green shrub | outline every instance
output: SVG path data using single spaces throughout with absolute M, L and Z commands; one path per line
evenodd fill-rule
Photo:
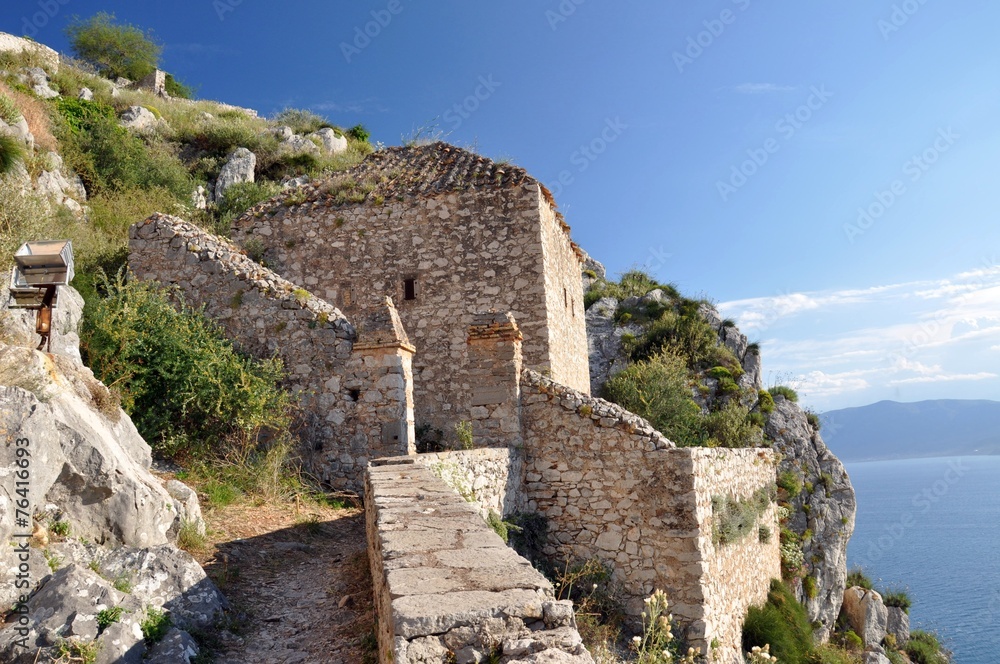
M 803 589 L 806 597 L 810 599 L 815 599 L 818 595 L 818 586 L 815 578 L 811 576 L 805 576 L 802 581 L 803 583 Z
M 288 126 L 297 134 L 303 135 L 312 133 L 326 127 L 335 128 L 328 119 L 316 113 L 305 109 L 285 108 L 272 118 L 271 123 L 278 126 Z M 368 140 L 368 138 L 358 139 L 354 137 L 358 140 Z
M 775 403 L 771 394 L 765 390 L 760 390 L 758 394 L 758 406 L 761 412 L 765 414 L 769 414 L 773 412 L 775 407 Z
M 367 143 L 370 139 L 370 133 L 362 124 L 358 124 L 348 130 L 347 135 L 362 143 Z
M 802 487 L 802 482 L 798 475 L 791 471 L 783 471 L 778 476 L 777 483 L 778 487 L 784 490 L 787 494 L 789 498 L 795 498 L 801 493 Z
M 205 547 L 206 541 L 205 537 L 200 531 L 195 521 L 183 521 L 177 537 L 177 547 L 188 552 L 197 551 Z
M 472 422 L 465 420 L 456 423 L 454 429 L 458 440 L 461 445 L 461 448 L 467 450 L 473 449 L 474 445 Z
M 675 353 L 663 352 L 648 360 L 634 363 L 608 381 L 605 387 L 605 393 L 608 399 L 645 418 L 660 432 L 679 446 L 701 445 L 702 435 L 699 417 L 700 410 L 691 395 L 690 381 L 684 358 Z
M 176 310 L 165 293 L 149 283 L 136 282 L 126 283 L 120 274 L 114 281 L 105 279 L 100 285 L 107 297 L 86 304 L 82 338 L 86 361 L 103 383 L 116 386 L 122 395 L 122 404 L 143 436 L 159 454 L 201 456 L 225 443 L 252 447 L 263 429 L 283 429 L 288 423 L 289 396 L 275 385 L 283 377 L 280 360 L 256 361 L 239 355 L 211 322 L 181 302 Z
M 238 218 L 250 208 L 278 194 L 281 190 L 281 185 L 272 182 L 262 181 L 237 183 L 227 188 L 221 201 L 217 202 L 218 220 L 218 227 L 225 231 L 222 235 L 228 235 L 228 229 L 234 220 Z
M 69 536 L 71 529 L 70 523 L 67 521 L 60 520 L 50 521 L 49 528 L 50 532 L 58 536 L 63 537 Z
M 124 77 L 136 82 L 150 73 L 157 67 L 162 47 L 154 41 L 152 35 L 133 25 L 116 23 L 114 14 L 99 12 L 85 21 L 75 16 L 65 30 L 74 51 L 79 58 L 95 65 L 110 78 Z
M 716 366 L 708 371 L 707 374 L 710 377 L 719 380 L 727 379 L 731 381 L 734 379 L 730 371 L 724 367 L 720 366 Z
M 164 86 L 165 90 L 169 96 L 186 99 L 192 99 L 194 96 L 194 90 L 168 73 L 164 78 Z
M 858 664 L 857 656 L 847 651 L 842 650 L 831 644 L 823 644 L 816 647 L 812 654 L 808 659 L 809 664 Z
M 807 421 L 812 428 L 818 432 L 821 428 L 821 421 L 819 415 L 813 411 L 807 410 L 806 415 Z
M 0 93 L 0 119 L 10 125 L 17 124 L 22 118 L 22 114 L 12 99 L 4 94 Z
M 841 640 L 844 646 L 848 650 L 858 652 L 864 650 L 864 643 L 860 636 L 852 630 L 848 630 L 842 634 Z
M 743 650 L 748 653 L 754 647 L 762 647 L 770 643 L 770 652 L 783 664 L 808 664 L 812 651 L 812 628 L 805 610 L 787 587 L 779 581 L 773 579 L 768 596 L 768 602 L 762 607 L 752 607 L 748 610 L 743 626 Z
M 486 522 L 505 543 L 509 543 L 510 535 L 519 530 L 519 526 L 511 521 L 505 520 L 499 514 L 492 510 L 490 510 L 487 515 Z
M 140 623 L 140 627 L 147 646 L 151 646 L 162 640 L 169 630 L 172 625 L 172 621 L 168 613 L 161 609 L 151 606 L 146 608 L 145 615 Z
M 13 172 L 19 163 L 23 163 L 26 154 L 26 147 L 18 138 L 6 133 L 0 133 L 0 176 Z
M 751 498 L 744 500 L 738 500 L 723 496 L 713 496 L 712 501 L 713 513 L 712 517 L 713 535 L 713 541 L 717 546 L 729 544 L 740 541 L 756 529 L 757 522 L 771 504 L 771 490 L 766 487 L 759 489 Z M 760 536 L 759 528 L 757 528 L 758 536 Z
M 873 585 L 870 579 L 861 568 L 852 568 L 847 575 L 846 584 L 846 588 L 859 587 L 869 590 L 873 590 Z
M 936 635 L 922 630 L 913 630 L 910 635 L 910 639 L 905 646 L 904 650 L 914 664 L 948 664 L 948 659 L 942 655 L 942 647 Z
M 771 540 L 773 534 L 771 528 L 765 525 L 761 525 L 758 529 L 758 539 L 760 543 L 764 544 L 768 544 Z
M 760 445 L 763 440 L 763 432 L 760 426 L 754 423 L 747 408 L 734 399 L 725 404 L 720 410 L 709 413 L 702 421 L 707 445 L 728 448 L 739 448 L 754 447 Z
M 124 607 L 116 606 L 98 611 L 96 620 L 99 631 L 102 631 L 111 625 L 118 622 L 125 612 Z
M 781 396 L 792 402 L 798 402 L 798 395 L 795 390 L 786 386 L 779 385 L 770 387 L 768 391 L 772 397 L 777 396 Z
M 887 606 L 903 609 L 908 614 L 912 605 L 912 601 L 907 591 L 903 589 L 889 589 L 880 594 L 883 596 L 883 603 Z

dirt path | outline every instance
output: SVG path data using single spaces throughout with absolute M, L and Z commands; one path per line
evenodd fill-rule
M 209 546 L 197 558 L 230 601 L 232 608 L 226 630 L 220 630 L 213 644 L 217 664 L 360 664 L 368 660 L 365 642 L 373 628 L 372 589 L 366 554 L 363 513 L 357 509 L 337 510 L 310 506 L 234 505 L 205 514 L 210 531 Z

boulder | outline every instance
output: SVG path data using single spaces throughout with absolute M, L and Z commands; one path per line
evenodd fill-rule
M 25 118 L 22 115 L 14 124 L 9 124 L 0 118 L 0 133 L 8 134 L 22 141 L 30 150 L 34 150 L 35 141 L 34 137 Z
M 24 70 L 24 75 L 27 85 L 32 88 L 33 92 L 38 96 L 44 99 L 51 99 L 59 96 L 58 92 L 52 89 L 49 85 L 49 77 L 45 70 L 39 67 L 31 67 Z
M 159 122 L 155 115 L 149 110 L 144 107 L 135 105 L 130 107 L 121 115 L 120 120 L 121 125 L 133 131 L 144 132 L 154 130 L 157 126 Z
M 167 491 L 174 500 L 175 508 L 179 517 L 175 523 L 177 530 L 186 522 L 193 523 L 199 534 L 204 535 L 206 526 L 203 519 L 199 501 L 196 492 L 180 481 L 173 479 L 168 481 L 165 487 Z
M 86 87 L 82 87 L 77 98 L 81 100 L 89 101 L 93 100 L 94 94 L 92 90 Z
M 880 594 L 874 591 L 855 586 L 844 591 L 843 605 L 842 609 L 853 631 L 860 637 L 866 646 L 879 646 L 885 637 L 887 628 L 888 612 Z
M 215 201 L 221 201 L 226 190 L 234 184 L 245 182 L 255 182 L 254 170 L 256 165 L 256 156 L 248 149 L 240 147 L 233 152 L 218 176 L 215 187 Z
M 887 633 L 893 635 L 897 644 L 901 649 L 909 640 L 910 636 L 910 625 L 909 616 L 904 609 L 897 607 L 887 607 L 888 611 L 887 625 L 886 629 Z
M 805 490 L 789 500 L 790 515 L 786 526 L 801 536 L 809 529 L 813 536 L 802 544 L 804 556 L 810 567 L 810 574 L 816 581 L 817 593 L 811 598 L 800 584 L 796 590 L 797 597 L 804 605 L 810 620 L 821 623 L 814 636 L 820 643 L 828 640 L 836 621 L 843 598 L 847 575 L 847 546 L 854 529 L 856 508 L 855 493 L 843 464 L 827 448 L 820 435 L 809 423 L 805 413 L 797 404 L 779 396 L 775 398 L 775 410 L 766 416 L 765 433 L 774 443 L 774 449 L 782 455 L 777 472 L 792 472 L 814 487 L 812 492 Z M 803 508 L 809 506 L 809 513 Z
M 146 664 L 189 664 L 198 655 L 199 651 L 197 644 L 191 635 L 174 627 L 169 630 L 162 640 L 151 647 L 147 655 Z
M 71 564 L 42 579 L 41 588 L 27 601 L 24 617 L 0 632 L 0 660 L 14 664 L 31 664 L 38 660 L 38 650 L 49 656 L 42 661 L 54 661 L 57 644 L 64 639 L 86 644 L 97 641 L 97 664 L 140 664 L 145 650 L 140 624 L 143 616 L 143 606 L 133 598 L 115 589 L 105 580 L 89 569 L 75 564 Z M 99 613 L 121 607 L 122 611 L 117 621 L 102 630 L 98 623 Z
M 194 558 L 189 554 L 170 545 L 162 545 L 154 547 L 139 549 L 124 547 L 111 552 L 100 564 L 105 577 L 114 578 L 123 575 L 132 581 L 131 594 L 141 601 L 144 606 L 151 606 L 169 611 L 174 624 L 183 630 L 206 629 L 212 626 L 228 605 L 225 599 Z
M 284 152 L 290 152 L 296 154 L 309 154 L 320 155 L 320 149 L 318 145 L 308 138 L 298 135 L 294 135 L 282 141 L 279 145 L 279 151 Z
M 194 209 L 203 210 L 207 209 L 209 201 L 209 191 L 202 185 L 198 185 L 196 189 L 192 192 L 191 199 L 191 204 Z
M 321 144 L 321 150 L 327 154 L 338 154 L 347 150 L 348 146 L 348 141 L 346 137 L 338 134 L 331 128 L 323 128 L 309 135 L 308 137 L 317 139 Z
M 269 128 L 267 131 L 278 139 L 279 142 L 283 142 L 294 137 L 295 134 L 291 127 L 285 126 Z
M 892 664 L 892 663 L 885 654 L 874 651 L 864 652 L 862 662 L 864 664 Z
M 74 362 L 82 365 L 82 359 L 79 348 L 80 343 L 79 328 L 83 313 L 84 299 L 73 287 L 59 287 L 57 303 L 53 310 L 52 327 L 55 332 L 51 337 L 51 350 L 53 354 L 65 356 Z M 0 331 L 9 339 L 10 343 L 33 347 L 37 345 L 39 339 L 35 333 L 36 315 L 34 311 L 19 309 L 0 310 Z

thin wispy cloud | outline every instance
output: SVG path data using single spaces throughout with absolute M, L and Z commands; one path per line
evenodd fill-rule
M 780 85 L 772 83 L 743 83 L 733 88 L 734 91 L 741 94 L 764 94 L 796 91 L 796 87 Z
M 890 381 L 888 384 L 892 386 L 933 383 L 964 381 L 977 381 L 997 378 L 999 374 L 987 372 L 980 372 L 971 374 L 941 374 L 926 376 L 920 376 Z

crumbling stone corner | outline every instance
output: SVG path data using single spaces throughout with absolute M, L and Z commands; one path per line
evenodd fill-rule
M 488 312 L 476 314 L 468 331 L 468 371 L 472 386 L 470 409 L 470 418 L 473 428 L 473 440 L 476 447 L 498 447 L 519 448 L 523 445 L 520 398 L 520 377 L 522 369 L 522 334 L 511 313 Z

